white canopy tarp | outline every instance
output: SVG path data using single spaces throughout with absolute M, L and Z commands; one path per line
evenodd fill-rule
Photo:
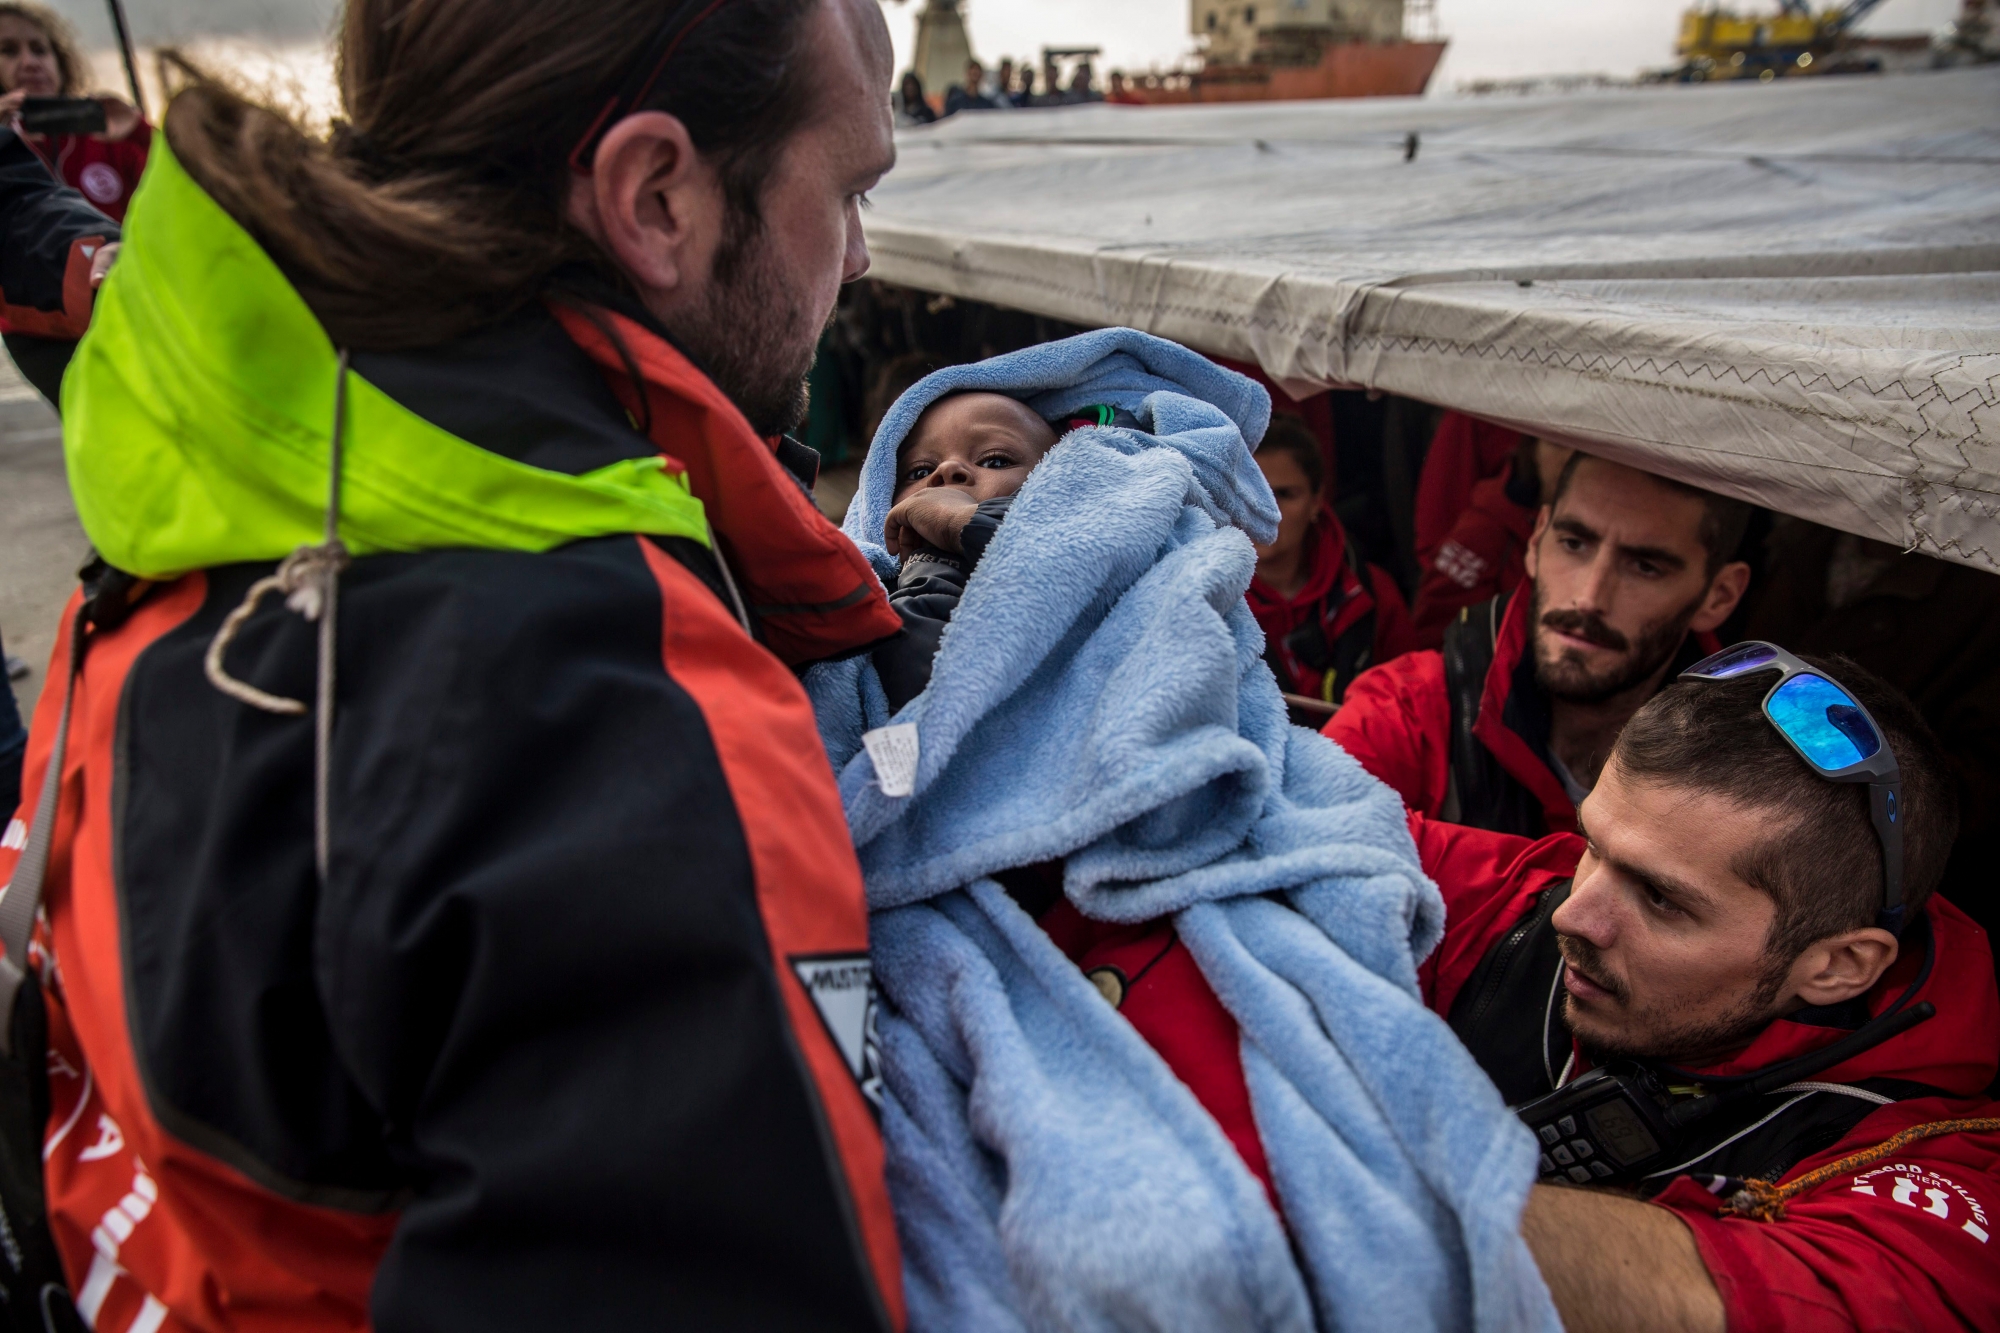
M 1893 77 L 1845 77 L 1513 99 L 1387 100 L 1160 107 L 1100 106 L 970 114 L 898 134 L 900 160 L 865 216 L 875 278 L 1091 325 L 1129 324 L 1218 355 L 1253 360 L 1289 387 L 1340 385 L 1380 389 L 1473 413 L 1839 528 L 2000 573 L 2000 67 Z

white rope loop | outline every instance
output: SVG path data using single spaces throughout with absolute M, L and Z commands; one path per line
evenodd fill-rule
M 205 676 L 216 690 L 242 703 L 279 716 L 302 716 L 309 710 L 305 702 L 272 694 L 231 676 L 225 666 L 226 653 L 241 629 L 270 593 L 282 593 L 290 610 L 319 626 L 315 700 L 314 769 L 315 861 L 321 880 L 325 880 L 330 852 L 330 759 L 336 678 L 336 625 L 340 576 L 352 560 L 339 534 L 349 353 L 343 348 L 339 353 L 329 463 L 329 485 L 323 542 L 297 547 L 272 574 L 255 582 L 213 637 L 204 658 Z
M 351 562 L 345 547 L 337 541 L 330 546 L 325 544 L 298 547 L 272 574 L 252 584 L 243 601 L 228 615 L 209 646 L 204 661 L 206 677 L 214 688 L 239 702 L 277 715 L 302 716 L 309 710 L 305 702 L 272 694 L 229 675 L 223 660 L 239 631 L 270 593 L 283 593 L 288 607 L 309 621 L 318 621 L 337 576 Z

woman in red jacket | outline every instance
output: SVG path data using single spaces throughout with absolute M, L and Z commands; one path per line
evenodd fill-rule
M 1352 678 L 1365 668 L 1398 655 L 1411 647 L 1410 621 L 1404 597 L 1386 571 L 1365 561 L 1350 543 L 1329 502 L 1325 461 L 1318 439 L 1299 417 L 1277 414 L 1255 456 L 1278 501 L 1280 528 L 1274 544 L 1257 547 L 1258 567 L 1246 598 L 1266 637 L 1266 656 L 1283 692 L 1336 706 Z
M 22 135 L 67 184 L 80 191 L 98 209 L 121 223 L 147 161 L 153 128 L 130 104 L 109 96 L 97 98 L 105 107 L 107 127 L 102 134 Z M 59 15 L 41 4 L 9 0 L 0 4 L 0 122 L 12 124 L 27 97 L 80 97 L 90 74 L 69 26 Z

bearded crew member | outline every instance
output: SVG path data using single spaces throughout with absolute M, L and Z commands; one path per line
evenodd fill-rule
M 99 561 L 74 603 L 26 752 L 28 802 L 0 832 L 11 927 L 47 907 L 40 959 L 0 927 L 23 1015 L 47 1016 L 46 1136 L 35 1144 L 22 1077 L 0 1138 L 11 1179 L 0 1284 L 32 1297 L 51 1325 L 118 1333 L 901 1328 L 901 1270 L 870 1063 L 866 901 L 858 862 L 797 667 L 895 634 L 900 622 L 863 558 L 810 501 L 814 454 L 781 438 L 804 417 L 806 375 L 841 286 L 869 268 L 860 206 L 893 161 L 890 34 L 873 0 L 592 0 L 349 0 L 340 26 L 342 117 L 326 142 L 213 82 L 177 94 L 132 210 L 136 226 L 65 379 L 69 483 Z M 22 1162 L 35 1167 L 67 1286 L 23 1287 Z M 20 1018 L 10 1067 L 42 1056 Z
M 1935 892 L 1957 829 L 1952 788 L 1935 741 L 1908 700 L 1849 661 L 1790 659 L 1843 693 L 1899 774 L 1900 847 L 1871 826 L 1872 787 L 1810 768 L 1764 707 L 1781 677 L 1773 668 L 1671 685 L 1631 718 L 1579 813 L 1579 832 L 1532 841 L 1411 816 L 1413 831 L 1447 902 L 1446 936 L 1419 973 L 1424 992 L 1539 1136 L 1545 1181 L 1534 1190 L 1522 1226 L 1570 1331 L 2000 1329 L 2000 1106 L 1992 1097 L 2000 1024 L 1991 954 L 1983 930 Z M 1582 1094 L 1616 1077 L 1655 1089 L 1683 1127 L 1639 1144 L 1592 1119 Z M 1806 1074 L 1786 1070 L 1822 1051 L 1840 1058 Z M 1712 1094 L 1711 1113 L 1695 1119 L 1685 1108 Z
M 1411 652 L 1357 676 L 1325 733 L 1399 794 L 1414 812 L 1451 822 L 1531 837 L 1575 828 L 1576 804 L 1590 790 L 1620 728 L 1677 670 L 1718 647 L 1712 633 L 1735 609 L 1749 583 L 1749 566 L 1733 559 L 1748 520 L 1749 506 L 1619 464 L 1581 454 L 1571 457 L 1538 519 L 1525 554 L 1528 581 L 1511 594 L 1465 610 L 1446 630 L 1442 652 Z

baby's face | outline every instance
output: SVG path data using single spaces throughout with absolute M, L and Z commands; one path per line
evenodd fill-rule
M 1026 476 L 1056 442 L 1055 432 L 1028 407 L 1004 395 L 977 392 L 952 395 L 926 409 L 899 454 L 895 501 L 925 487 L 947 487 L 966 491 L 977 501 L 1012 495 L 1019 490 Z

